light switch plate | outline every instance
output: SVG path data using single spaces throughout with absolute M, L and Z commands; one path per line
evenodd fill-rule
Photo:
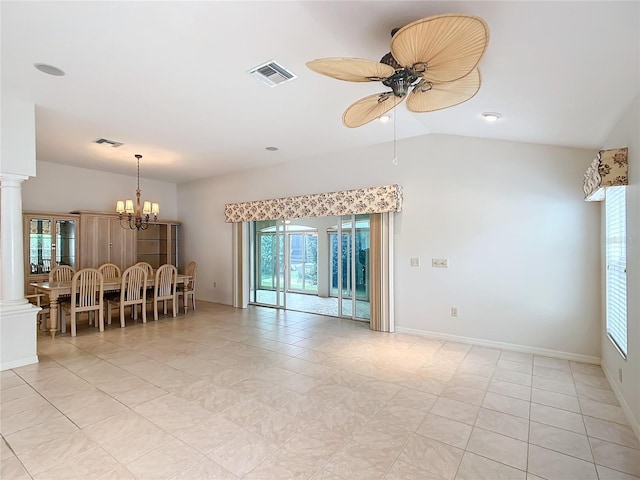
M 410 259 L 410 265 L 413 267 L 419 267 L 420 265 L 420 259 L 415 257 Z

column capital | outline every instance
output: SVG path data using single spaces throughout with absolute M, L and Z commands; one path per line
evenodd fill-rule
M 8 173 L 0 173 L 0 181 L 3 186 L 8 185 L 20 185 L 21 183 L 29 178 L 28 176 Z

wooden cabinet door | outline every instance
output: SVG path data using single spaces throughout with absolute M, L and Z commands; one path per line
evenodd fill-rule
M 111 246 L 110 229 L 111 217 L 96 215 L 83 215 L 81 222 L 81 239 L 80 243 L 82 268 L 96 268 L 102 264 L 110 262 L 111 252 Z
M 110 221 L 111 251 L 111 262 L 119 266 L 123 270 L 136 263 L 136 231 L 128 228 L 122 228 L 119 219 L 112 217 Z

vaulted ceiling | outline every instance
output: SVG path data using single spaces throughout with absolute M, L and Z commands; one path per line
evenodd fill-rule
M 35 103 L 37 156 L 41 160 L 135 176 L 135 152 L 143 155 L 141 176 L 179 183 L 189 180 L 290 161 L 305 161 L 319 155 L 393 141 L 393 121 L 385 124 L 376 121 L 353 130 L 342 126 L 341 115 L 350 104 L 367 95 L 386 90 L 380 83 L 349 83 L 325 77 L 306 68 L 306 61 L 327 57 L 358 57 L 377 61 L 389 51 L 391 30 L 417 19 L 443 13 L 462 13 L 480 16 L 490 25 L 490 44 L 480 65 L 483 81 L 478 95 L 457 107 L 430 113 L 411 113 L 401 104 L 393 111 L 397 139 L 440 133 L 599 149 L 617 118 L 640 90 L 640 2 L 529 2 L 311 1 L 211 1 L 179 2 L 113 1 L 40 2 L 4 0 L 1 4 L 1 93 Z M 272 89 L 248 74 L 250 68 L 275 59 L 298 77 Z M 35 63 L 51 64 L 67 73 L 60 77 L 45 75 L 33 67 Z M 119 149 L 91 143 L 100 137 L 124 143 Z M 482 120 L 482 112 L 499 112 L 503 117 L 492 125 Z M 264 150 L 269 146 L 279 147 L 277 151 Z

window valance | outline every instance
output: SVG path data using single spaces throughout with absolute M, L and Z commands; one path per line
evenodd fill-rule
M 226 204 L 225 209 L 225 219 L 227 223 L 237 222 L 325 216 L 335 216 L 355 214 L 368 214 L 390 212 L 400 212 L 402 208 L 402 187 L 398 185 L 381 186 L 333 192 L 256 201 Z
M 617 148 L 619 149 L 600 150 L 588 169 L 584 176 L 584 183 L 583 188 L 585 196 L 585 201 L 599 201 L 604 200 L 604 191 L 606 187 L 628 185 L 628 148 Z

